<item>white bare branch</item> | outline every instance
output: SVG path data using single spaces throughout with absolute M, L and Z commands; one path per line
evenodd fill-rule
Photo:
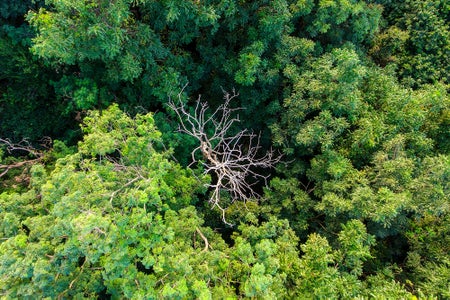
M 0 164 L 0 178 L 7 174 L 11 169 L 19 168 L 27 165 L 31 165 L 41 161 L 44 158 L 45 152 L 38 150 L 31 145 L 28 140 L 24 139 L 18 143 L 14 143 L 7 139 L 0 138 L 0 146 L 5 146 L 8 153 L 12 154 L 14 152 L 22 152 L 28 155 L 34 157 L 28 159 L 8 164 Z M 42 144 L 40 145 L 44 147 L 48 149 L 52 142 L 50 138 L 46 137 L 41 140 Z
M 221 191 L 229 192 L 232 201 L 239 200 L 245 201 L 261 197 L 254 191 L 253 186 L 263 179 L 266 184 L 267 177 L 257 172 L 263 168 L 273 168 L 281 159 L 281 155 L 270 149 L 260 157 L 260 135 L 246 130 L 242 130 L 234 134 L 230 132 L 232 127 L 235 123 L 240 122 L 239 115 L 232 116 L 242 108 L 230 108 L 230 102 L 239 95 L 233 90 L 231 94 L 224 91 L 224 101 L 213 113 L 208 114 L 209 105 L 198 97 L 195 107 L 191 112 L 181 99 L 181 92 L 178 96 L 177 103 L 170 99 L 168 105 L 176 114 L 180 122 L 179 131 L 189 135 L 198 140 L 199 146 L 192 151 L 192 161 L 197 164 L 196 153 L 200 152 L 203 158 L 201 162 L 207 174 L 213 174 L 213 182 L 209 186 L 212 190 L 210 201 L 213 207 L 217 207 L 222 211 L 223 221 L 228 224 L 225 219 L 225 209 L 221 204 Z

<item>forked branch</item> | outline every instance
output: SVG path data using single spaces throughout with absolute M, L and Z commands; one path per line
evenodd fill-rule
M 8 139 L 4 139 L 0 138 L 0 146 L 4 146 L 9 154 L 11 154 L 14 152 L 19 152 L 26 153 L 28 157 L 33 157 L 24 160 L 8 164 L 0 164 L 0 178 L 7 174 L 11 169 L 19 168 L 28 165 L 36 163 L 40 161 L 44 158 L 45 153 L 36 149 L 25 139 L 18 143 L 13 143 Z M 41 141 L 43 142 L 42 147 L 49 147 L 52 142 L 50 138 L 45 138 Z
M 221 192 L 226 191 L 231 197 L 232 201 L 239 200 L 245 201 L 261 197 L 254 191 L 253 186 L 263 179 L 265 184 L 268 177 L 259 173 L 260 169 L 273 167 L 281 160 L 281 155 L 270 149 L 261 155 L 260 136 L 245 129 L 234 134 L 230 132 L 234 123 L 240 122 L 239 115 L 233 116 L 242 108 L 230 108 L 230 102 L 239 95 L 233 90 L 231 94 L 224 91 L 224 101 L 216 110 L 209 114 L 209 107 L 207 103 L 201 101 L 201 96 L 197 99 L 195 108 L 191 111 L 182 101 L 180 92 L 176 103 L 169 98 L 169 106 L 177 115 L 180 123 L 179 131 L 189 135 L 198 140 L 198 147 L 192 151 L 192 163 L 197 163 L 196 153 L 200 152 L 203 158 L 202 163 L 206 172 L 213 175 L 214 180 L 209 186 L 212 190 L 210 202 L 214 206 L 218 207 L 222 212 L 223 221 L 227 223 L 225 219 L 225 209 L 221 203 Z

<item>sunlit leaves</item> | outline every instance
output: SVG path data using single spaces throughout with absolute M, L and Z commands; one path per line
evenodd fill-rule
M 6 238 L 13 234 L 20 238 L 22 230 L 26 233 L 26 243 L 13 243 L 13 237 L 1 245 L 7 255 L 24 247 L 28 249 L 13 260 L 5 260 L 7 256 L 2 256 L 2 268 L 7 272 L 1 274 L 10 295 L 30 295 L 22 288 L 39 289 L 42 297 L 73 296 L 82 291 L 95 294 L 108 287 L 111 294 L 132 296 L 132 291 L 126 291 L 138 274 L 136 260 L 145 252 L 143 247 L 157 248 L 174 239 L 174 231 L 164 225 L 162 216 L 153 213 L 173 207 L 186 206 L 192 198 L 192 193 L 199 184 L 198 179 L 190 178 L 187 173 L 168 160 L 165 153 L 157 153 L 151 143 L 158 140 L 160 134 L 154 127 L 151 115 L 139 116 L 132 120 L 115 106 L 103 112 L 102 116 L 93 112 L 85 121 L 86 138 L 79 146 L 79 153 L 60 159 L 46 181 L 37 169 L 33 173 L 36 178 L 33 182 L 40 196 L 35 195 L 36 204 L 45 208 L 40 215 L 31 215 L 19 226 L 21 215 L 27 211 L 6 213 L 2 228 Z M 184 187 L 167 184 L 165 180 L 176 176 L 175 184 L 182 183 Z M 148 252 L 145 266 L 150 269 L 154 263 L 150 258 L 152 254 Z M 27 277 L 9 272 L 10 267 L 21 271 Z M 5 195 L 5 201 L 14 201 L 13 195 Z M 114 158 L 106 156 L 116 153 Z M 5 203 L 5 207 L 14 208 Z M 126 278 L 121 279 L 124 273 Z M 28 266 L 28 271 L 23 269 Z
M 410 291 L 419 297 L 448 297 L 449 255 L 448 245 L 450 117 L 447 79 L 449 46 L 448 5 L 442 1 L 278 0 L 274 1 L 120 0 L 116 1 L 53 0 L 16 3 L 9 1 L 0 4 L 1 133 L 16 138 L 35 138 L 47 133 L 62 135 L 68 123 L 82 122 L 83 138 L 74 152 L 56 140 L 44 166 L 37 165 L 20 176 L 27 177 L 15 193 L 14 174 L 0 197 L 0 295 L 12 298 L 184 298 L 207 299 L 234 298 L 385 298 L 408 299 Z M 231 206 L 228 212 L 237 225 L 226 229 L 203 204 L 206 178 L 197 175 L 202 171 L 184 168 L 173 160 L 172 153 L 187 166 L 191 157 L 183 154 L 190 144 L 172 132 L 177 125 L 164 115 L 165 100 L 187 82 L 186 96 L 200 93 L 211 100 L 223 89 L 235 88 L 242 94 L 235 106 L 248 108 L 242 117 L 245 126 L 263 131 L 261 153 L 270 147 L 271 139 L 268 127 L 272 128 L 272 141 L 286 153 L 286 164 L 281 164 L 260 202 Z M 158 111 L 159 132 L 151 113 L 133 116 L 136 111 Z M 2 149 L 2 163 L 14 160 Z M 21 15 L 31 8 L 26 17 L 32 27 L 24 24 Z M 211 107 L 217 107 L 221 100 L 212 100 Z M 58 121 L 62 112 L 65 122 Z
M 98 59 L 101 57 L 108 58 L 112 58 L 118 55 L 123 45 L 127 38 L 125 34 L 126 31 L 125 26 L 129 19 L 128 1 L 117 1 L 112 4 L 107 4 L 107 2 L 81 1 L 70 2 L 66 1 L 52 1 L 50 4 L 54 5 L 56 11 L 52 11 L 41 9 L 37 14 L 36 12 L 30 13 L 28 17 L 31 23 L 39 29 L 40 33 L 36 38 L 33 50 L 37 54 L 47 59 L 60 61 L 61 63 L 74 64 L 78 61 Z

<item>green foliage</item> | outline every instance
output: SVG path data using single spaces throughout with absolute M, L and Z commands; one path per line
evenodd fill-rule
M 35 45 L 33 49 L 37 54 L 47 59 L 52 59 L 57 58 L 61 63 L 65 63 L 71 65 L 78 61 L 93 60 L 103 57 L 107 60 L 117 56 L 120 52 L 122 43 L 126 42 L 125 37 L 125 24 L 129 21 L 128 3 L 125 1 L 116 1 L 113 6 L 104 1 L 96 2 L 77 1 L 73 2 L 65 1 L 52 1 L 47 4 L 55 6 L 55 13 L 42 8 L 37 12 L 31 12 L 28 17 L 31 23 L 40 29 L 40 34 L 35 39 Z
M 25 137 L 35 142 L 45 136 L 56 136 L 60 138 L 70 139 L 69 132 L 74 123 L 70 116 L 61 115 L 65 108 L 64 104 L 57 101 L 53 94 L 50 84 L 50 80 L 56 80 L 59 76 L 53 72 L 50 68 L 46 68 L 43 64 L 30 54 L 29 49 L 34 32 L 28 25 L 23 22 L 23 15 L 30 9 L 42 6 L 44 1 L 14 1 L 4 0 L 0 5 L 0 113 L 1 117 L 0 128 L 0 136 L 9 138 L 15 141 L 19 141 Z
M 168 154 L 155 152 L 152 145 L 159 142 L 160 133 L 155 128 L 151 115 L 139 116 L 134 120 L 122 113 L 115 105 L 101 114 L 93 113 L 87 118 L 83 129 L 86 133 L 84 141 L 80 143 L 78 152 L 59 159 L 54 170 L 48 176 L 42 166 L 34 166 L 32 184 L 35 188 L 24 194 L 2 194 L 3 219 L 2 226 L 2 291 L 11 297 L 26 297 L 39 295 L 43 297 L 72 296 L 79 294 L 96 295 L 106 288 L 111 295 L 130 295 L 126 288 L 139 279 L 138 266 L 157 268 L 162 263 L 152 258 L 151 249 L 155 248 L 155 254 L 159 254 L 166 243 L 173 240 L 176 233 L 164 221 L 177 212 L 171 209 L 189 206 L 194 191 L 201 185 L 195 178 L 167 159 Z M 179 213 L 192 222 L 192 231 L 200 224 L 200 219 L 192 215 L 192 208 L 182 208 Z M 141 273 L 143 287 L 154 276 L 145 276 Z M 123 274 L 133 274 L 138 277 L 121 278 Z
M 261 212 L 260 213 L 267 218 L 271 216 L 276 216 L 281 219 L 285 219 L 289 220 L 291 228 L 293 228 L 299 237 L 306 237 L 305 235 L 309 226 L 309 219 L 314 217 L 313 211 L 314 205 L 308 193 L 303 189 L 298 188 L 302 184 L 294 178 L 283 180 L 279 178 L 273 178 L 270 183 L 271 188 L 266 190 L 265 194 L 266 198 L 260 207 Z M 306 191 L 309 188 L 305 186 Z
M 407 266 L 412 270 L 415 284 L 414 288 L 428 294 L 434 293 L 439 295 L 444 298 L 449 297 L 449 282 L 450 266 L 448 258 L 450 253 L 449 242 L 449 229 L 448 225 L 449 219 L 449 215 L 447 212 L 442 215 L 437 216 L 429 213 L 425 214 L 420 218 L 411 223 L 411 227 L 407 233 L 411 246 L 408 256 Z
M 298 62 L 311 53 L 321 53 L 321 49 L 337 47 L 349 41 L 359 45 L 371 40 L 377 29 L 381 10 L 378 6 L 367 4 L 363 1 L 300 2 L 292 1 L 261 1 L 252 3 L 229 1 L 213 1 L 202 3 L 195 1 L 138 1 L 123 0 L 114 2 L 48 1 L 48 7 L 28 13 L 27 18 L 38 33 L 33 40 L 32 52 L 65 76 L 57 86 L 57 94 L 61 99 L 70 100 L 69 111 L 78 108 L 106 107 L 111 102 L 112 95 L 133 109 L 137 106 L 155 107 L 155 102 L 167 100 L 168 94 L 179 91 L 185 82 L 190 82 L 192 91 L 198 91 L 211 97 L 220 93 L 221 87 L 227 88 L 238 87 L 242 95 L 242 106 L 271 118 L 279 108 L 280 95 L 277 91 L 279 87 L 284 85 L 281 72 L 292 60 Z M 261 105 L 271 105 L 268 111 L 261 109 Z M 254 122 L 247 121 L 252 125 L 262 127 Z
M 340 244 L 338 250 L 333 250 L 326 239 L 316 234 L 311 234 L 308 238 L 307 242 L 300 247 L 305 255 L 301 258 L 300 267 L 300 276 L 297 280 L 301 293 L 301 298 L 353 298 L 360 294 L 363 290 L 358 278 L 362 273 L 362 263 L 368 258 L 370 258 L 370 246 L 374 244 L 374 239 L 366 233 L 365 227 L 360 221 L 353 220 L 342 226 L 343 230 L 339 233 L 338 238 Z
M 371 220 L 388 229 L 393 223 L 404 222 L 404 212 L 414 210 L 419 212 L 416 207 L 424 205 L 421 201 L 427 201 L 419 196 L 424 190 L 418 191 L 414 187 L 426 178 L 419 175 L 425 166 L 422 162 L 433 160 L 433 149 L 447 149 L 439 140 L 434 140 L 434 128 L 446 131 L 448 127 L 446 119 L 449 98 L 445 91 L 438 86 L 412 92 L 403 89 L 392 83 L 393 79 L 375 69 L 364 66 L 354 51 L 343 49 L 334 51 L 312 62 L 309 69 L 303 71 L 289 68 L 289 75 L 296 80 L 292 94 L 284 101 L 287 111 L 281 124 L 273 127 L 275 139 L 278 143 L 288 145 L 285 152 L 313 156 L 308 169 L 301 168 L 299 174 L 316 183 L 313 192 L 317 199 L 315 209 L 333 217 L 345 215 L 351 218 L 362 218 Z M 434 183 L 436 187 L 445 186 L 446 177 L 442 176 Z M 445 196 L 436 194 L 437 198 L 445 202 Z M 442 162 L 443 157 L 436 159 Z
M 283 203 L 296 204 L 299 192 L 287 192 L 303 189 L 307 196 L 303 196 L 302 210 L 293 217 L 287 215 L 296 225 L 297 216 L 308 226 L 296 227 L 299 234 L 309 230 L 323 232 L 328 235 L 330 231 L 336 231 L 342 223 L 355 218 L 367 222 L 371 233 L 380 240 L 376 251 L 394 260 L 399 256 L 406 257 L 406 251 L 400 248 L 412 243 L 402 237 L 409 222 L 416 225 L 416 219 L 428 214 L 444 222 L 448 209 L 448 171 L 448 143 L 442 139 L 448 132 L 448 115 L 449 99 L 445 85 L 424 86 L 421 90 L 411 91 L 400 86 L 393 76 L 362 61 L 353 49 L 345 48 L 334 50 L 316 59 L 311 60 L 306 67 L 290 66 L 285 69 L 286 75 L 293 80 L 292 92 L 286 97 L 284 104 L 286 111 L 280 123 L 272 126 L 275 142 L 283 146 L 288 157 L 293 159 L 293 165 L 287 173 L 290 177 L 295 176 L 299 179 L 294 187 L 292 178 L 274 181 L 274 187 L 281 189 L 274 198 L 283 199 L 286 193 L 290 194 L 288 201 L 278 202 L 278 208 L 272 212 L 284 214 Z M 425 279 L 414 280 L 418 286 L 424 286 L 427 294 L 446 295 L 445 280 L 441 276 L 433 277 L 425 284 L 418 284 Z M 388 250 L 386 240 L 397 237 L 398 241 L 395 252 Z M 433 262 L 423 269 L 416 264 L 410 269 L 426 275 Z M 361 270 L 361 261 L 348 262 L 357 270 Z M 446 275 L 446 262 L 440 261 L 439 266 Z M 269 200 L 275 196 L 268 191 Z M 379 260 L 374 266 L 382 264 Z
M 169 153 L 155 150 L 162 134 L 156 129 L 151 113 L 131 118 L 114 105 L 101 113 L 94 111 L 89 113 L 83 124 L 84 139 L 79 143 L 77 152 L 60 158 L 50 173 L 41 164 L 33 167 L 30 189 L 25 193 L 1 193 L 1 211 L 0 276 L 2 294 L 8 298 L 21 297 L 97 297 L 107 295 L 116 298 L 197 298 L 206 299 L 234 297 L 257 298 L 328 297 L 354 297 L 368 293 L 360 279 L 364 261 L 371 258 L 370 250 L 374 240 L 361 221 L 351 220 L 341 227 L 335 247 L 331 246 L 327 239 L 317 234 L 310 235 L 306 243 L 301 245 L 302 255 L 298 251 L 298 239 L 287 221 L 271 217 L 266 222 L 259 222 L 250 216 L 243 220 L 231 236 L 232 244 L 226 244 L 222 238 L 209 227 L 203 225 L 203 221 L 193 204 L 196 200 L 196 191 L 200 191 L 203 182 L 193 175 L 192 170 L 184 169 L 169 159 Z M 55 145 L 63 152 L 68 150 L 59 142 Z
M 28 0 L 20 1 L 8 0 L 4 0 L 0 5 L 0 24 L 3 25 L 8 23 L 16 25 L 21 25 L 19 21 L 22 21 L 24 15 L 28 10 L 33 8 L 43 6 L 44 1 L 40 0 Z
M 361 43 L 366 39 L 370 39 L 376 31 L 380 16 L 380 8 L 373 5 L 369 5 L 363 1 L 326 1 L 322 0 L 317 3 L 315 8 L 316 10 L 311 19 L 306 17 L 307 22 L 306 31 L 313 37 L 320 35 L 320 39 L 324 39 L 327 43 L 340 44 L 347 40 L 356 43 Z
M 16 168 L 1 178 L 0 211 L 0 296 L 7 298 L 123 298 L 234 299 L 246 298 L 293 299 L 382 299 L 449 298 L 449 265 L 450 125 L 449 68 L 449 5 L 444 1 L 295 0 L 221 1 L 82 0 L 8 1 L 0 2 L 0 137 L 18 141 L 28 137 L 40 151 L 39 139 L 49 135 L 54 142 L 41 161 L 30 168 Z M 230 107 L 241 108 L 241 127 L 261 133 L 259 152 L 264 153 L 274 144 L 286 156 L 274 174 L 267 173 L 268 185 L 254 187 L 265 196 L 258 202 L 230 203 L 225 216 L 237 226 L 230 228 L 220 222 L 221 216 L 207 205 L 209 177 L 189 168 L 194 142 L 174 131 L 179 126 L 167 108 L 167 100 L 182 91 L 182 100 L 188 102 L 201 95 L 213 109 L 224 102 L 217 95 L 233 88 L 240 94 Z M 24 154 L 0 147 L 1 169 L 20 162 Z
M 445 1 L 435 0 L 424 1 L 414 0 L 400 3 L 393 1 L 377 1 L 385 5 L 384 16 L 386 23 L 385 28 L 375 40 L 373 47 L 374 58 L 382 64 L 394 61 L 399 67 L 400 77 L 407 83 L 415 86 L 442 81 L 448 83 L 448 74 L 450 70 L 450 63 L 448 58 L 450 50 L 449 8 Z

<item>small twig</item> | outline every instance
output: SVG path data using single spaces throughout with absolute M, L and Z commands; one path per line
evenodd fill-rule
M 124 189 L 125 188 L 131 185 L 135 182 L 142 178 L 139 176 L 138 176 L 129 181 L 125 184 L 123 185 L 118 189 L 112 192 L 110 198 L 110 203 L 112 204 L 113 199 L 117 193 Z
M 68 291 L 72 289 L 74 284 L 79 278 L 83 272 L 84 270 L 85 265 L 87 261 L 87 258 L 85 258 L 85 259 L 81 267 L 80 266 L 80 271 L 76 277 L 70 282 L 69 287 L 58 295 L 58 299 L 61 299 Z
M 160 282 L 162 283 L 160 284 L 164 284 L 164 279 L 168 276 L 169 276 L 170 273 L 166 273 L 165 275 L 155 282 L 155 286 Z
M 209 243 L 207 239 L 203 234 L 197 226 L 196 228 L 196 232 L 200 235 L 203 240 L 205 244 L 205 246 L 203 250 L 201 251 L 204 252 L 208 251 L 209 245 Z

